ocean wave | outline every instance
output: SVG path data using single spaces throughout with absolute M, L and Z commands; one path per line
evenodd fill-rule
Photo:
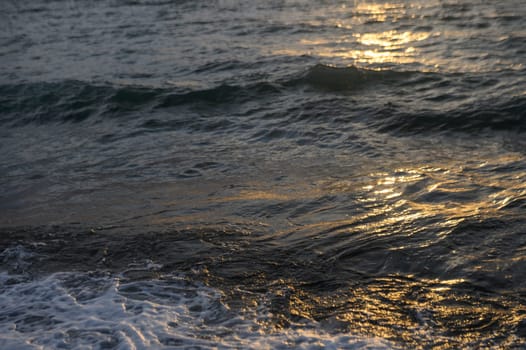
M 513 295 L 497 293 L 510 287 L 501 276 L 499 261 L 485 259 L 497 254 L 496 248 L 510 253 L 514 240 L 501 240 L 487 233 L 496 229 L 512 238 L 520 236 L 522 221 L 514 222 L 511 233 L 506 221 L 490 219 L 461 223 L 441 241 L 428 245 L 413 236 L 414 244 L 400 246 L 400 236 L 395 237 L 341 233 L 337 235 L 317 233 L 315 240 L 304 237 L 297 239 L 277 237 L 280 244 L 271 244 L 256 232 L 203 229 L 126 234 L 125 245 L 121 234 L 69 227 L 38 228 L 4 231 L 1 256 L 9 261 L 24 261 L 26 268 L 0 272 L 1 309 L 5 316 L 0 318 L 0 328 L 6 336 L 0 342 L 5 347 L 16 347 L 29 335 L 39 345 L 97 348 L 107 346 L 118 347 L 124 344 L 158 348 L 197 345 L 204 348 L 229 347 L 258 348 L 266 344 L 275 347 L 293 343 L 295 348 L 318 346 L 360 348 L 360 344 L 391 348 L 408 344 L 432 346 L 445 341 L 454 348 L 523 343 L 523 327 L 516 326 L 522 303 Z M 505 272 L 513 275 L 509 280 L 521 280 L 522 263 L 518 259 L 516 264 L 506 267 Z M 483 254 L 474 254 L 472 248 L 481 242 Z M 506 335 L 496 343 L 492 340 L 496 331 Z M 458 277 L 459 270 L 468 270 L 470 278 Z M 380 334 L 381 339 L 367 338 L 366 334 Z M 369 273 L 357 270 L 361 267 L 378 271 Z M 9 244 L 15 237 L 22 242 L 14 246 Z M 458 304 L 465 305 L 459 318 Z M 402 327 L 386 327 L 398 323 Z M 361 310 L 368 304 L 367 313 Z
M 498 81 L 491 77 L 388 70 L 378 71 L 363 69 L 353 66 L 341 68 L 318 64 L 304 71 L 273 81 L 262 81 L 249 84 L 223 84 L 199 88 L 175 87 L 124 86 L 74 81 L 29 83 L 0 85 L 0 123 L 12 127 L 34 124 L 57 123 L 76 123 L 92 120 L 135 118 L 143 121 L 132 124 L 151 128 L 152 124 L 147 120 L 164 120 L 162 114 L 168 114 L 168 124 L 162 122 L 163 126 L 180 128 L 181 122 L 191 117 L 186 108 L 193 108 L 199 114 L 227 117 L 236 116 L 247 117 L 247 111 L 258 111 L 267 106 L 275 106 L 260 118 L 267 118 L 268 113 L 295 124 L 302 123 L 310 125 L 328 122 L 329 129 L 358 119 L 377 131 L 398 134 L 453 131 L 472 133 L 487 130 L 522 132 L 526 129 L 526 96 L 507 92 L 499 93 L 494 86 Z M 490 96 L 473 96 L 469 94 L 470 86 L 488 91 Z M 226 128 L 236 127 L 236 118 L 227 123 L 219 123 Z M 298 110 L 306 113 L 316 118 L 298 118 Z M 216 125 L 218 120 L 206 117 L 206 121 Z M 277 130 L 273 135 L 288 135 Z M 205 124 L 197 130 L 208 130 Z M 182 113 L 172 113 L 178 109 L 182 109 Z M 260 129 L 259 134 L 269 132 Z
M 20 126 L 30 124 L 80 122 L 90 118 L 99 117 L 116 117 L 128 115 L 139 110 L 160 109 L 192 104 L 204 104 L 212 106 L 241 103 L 247 100 L 278 92 L 276 84 L 261 82 L 249 86 L 231 85 L 223 84 L 215 87 L 188 91 L 178 91 L 172 88 L 154 88 L 133 86 L 98 85 L 80 81 L 48 82 L 7 85 L 0 85 L 0 123 L 12 126 Z
M 161 279 L 130 281 L 118 276 L 101 273 L 57 273 L 35 280 L 26 280 L 0 272 L 0 281 L 6 285 L 0 299 L 3 303 L 0 308 L 5 314 L 0 320 L 0 328 L 3 334 L 0 344 L 3 348 L 22 348 L 27 349 L 60 348 L 112 349 L 127 348 L 183 349 L 192 348 L 206 349 L 227 348 L 259 349 L 264 348 L 286 348 L 293 344 L 296 349 L 309 349 L 322 347 L 364 349 L 370 348 L 383 349 L 392 348 L 394 344 L 386 339 L 356 334 L 332 333 L 321 328 L 317 322 L 312 321 L 282 330 L 268 330 L 269 314 L 263 300 L 241 312 L 233 312 L 223 301 L 223 293 L 219 290 L 186 280 L 178 276 L 165 276 Z M 29 336 L 32 340 L 26 341 Z
M 187 105 L 196 105 L 212 107 L 220 107 L 229 104 L 234 106 L 249 101 L 259 101 L 264 104 L 263 98 L 281 94 L 294 94 L 299 86 L 310 86 L 316 89 L 339 91 L 351 91 L 365 86 L 400 81 L 411 76 L 412 73 L 389 71 L 371 71 L 354 67 L 336 68 L 319 64 L 306 70 L 277 81 L 263 81 L 245 85 L 241 84 L 224 84 L 196 89 L 165 87 L 154 88 L 141 86 L 123 86 L 108 84 L 100 84 L 71 80 L 59 82 L 43 82 L 0 85 L 0 123 L 15 126 L 26 125 L 32 123 L 80 122 L 93 117 L 116 117 L 140 110 L 169 108 Z
M 262 82 L 247 86 L 223 84 L 212 88 L 200 90 L 196 90 L 184 93 L 169 93 L 162 97 L 158 106 L 159 108 L 176 106 L 185 104 L 198 103 L 220 104 L 231 103 L 240 103 L 247 100 L 254 99 L 261 96 L 279 92 L 278 86 L 272 83 Z
M 388 84 L 403 81 L 413 76 L 414 72 L 409 72 L 389 70 L 371 70 L 359 68 L 355 66 L 343 67 L 335 67 L 321 64 L 317 64 L 306 71 L 300 79 L 292 80 L 291 83 L 300 83 L 309 85 L 327 90 L 338 91 L 347 91 L 365 87 L 367 85 Z
M 13 126 L 20 126 L 32 123 L 40 124 L 50 122 L 79 122 L 95 115 L 101 113 L 101 101 L 107 100 L 111 96 L 115 94 L 115 90 L 110 87 L 98 86 L 76 81 L 67 81 L 54 83 L 32 83 L 0 86 L 1 105 L 0 110 L 0 122 Z
M 379 131 L 405 134 L 437 132 L 447 131 L 452 132 L 477 133 L 483 131 L 508 131 L 522 134 L 526 129 L 526 96 L 512 96 L 507 98 L 491 99 L 482 101 L 478 100 L 462 105 L 458 108 L 450 109 L 445 108 L 441 111 L 433 110 L 424 110 L 408 112 L 396 105 L 389 105 L 378 109 L 374 112 L 378 118 L 369 120 Z

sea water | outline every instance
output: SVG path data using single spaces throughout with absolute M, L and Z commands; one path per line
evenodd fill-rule
M 272 0 L 260 2 L 238 0 L 194 1 L 121 0 L 4 1 L 0 2 L 0 349 L 20 349 L 335 348 L 442 348 L 523 347 L 526 341 L 526 156 L 526 6 L 521 0 L 341 1 Z

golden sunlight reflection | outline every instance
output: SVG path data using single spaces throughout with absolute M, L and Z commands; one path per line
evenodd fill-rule
M 345 215 L 340 210 L 339 215 L 322 214 L 326 208 L 316 208 L 290 219 L 298 233 L 318 232 L 334 234 L 348 234 L 373 235 L 377 237 L 393 235 L 413 236 L 428 230 L 431 224 L 438 231 L 431 241 L 419 241 L 419 245 L 423 247 L 445 238 L 460 223 L 466 219 L 497 216 L 502 207 L 526 195 L 526 174 L 518 174 L 512 184 L 508 177 L 490 176 L 480 176 L 480 168 L 492 169 L 514 161 L 515 157 L 506 155 L 488 161 L 484 160 L 472 166 L 453 164 L 428 165 L 417 167 L 395 169 L 391 172 L 376 172 L 351 180 L 321 181 L 309 189 L 307 185 L 296 191 L 290 189 L 286 191 L 289 200 L 315 199 L 325 196 L 345 196 L 353 193 L 354 208 L 351 215 Z M 245 192 L 229 198 L 237 200 L 245 199 L 268 200 L 284 199 L 283 194 L 271 193 Z M 329 213 L 334 207 L 333 203 L 329 208 Z M 395 250 L 405 247 L 390 247 Z M 470 171 L 477 168 L 475 173 Z
M 269 190 L 243 190 L 238 193 L 234 195 L 218 199 L 218 201 L 224 202 L 241 201 L 249 201 L 272 200 L 283 201 L 290 200 L 298 197 L 291 195 L 287 194 Z
M 201 183 L 196 188 L 190 204 L 184 197 L 163 203 L 171 209 L 157 219 L 166 222 L 175 221 L 180 222 L 205 221 L 209 216 L 224 217 L 239 217 L 239 221 L 244 219 L 243 213 L 249 210 L 261 210 L 261 220 L 275 229 L 275 235 L 285 235 L 293 234 L 304 237 L 315 237 L 321 235 L 351 234 L 384 237 L 392 235 L 417 236 L 431 227 L 436 233 L 427 240 L 418 240 L 419 246 L 423 247 L 446 238 L 458 224 L 467 219 L 474 218 L 496 217 L 502 209 L 520 202 L 526 195 L 526 174 L 519 172 L 513 174 L 496 172 L 492 170 L 512 166 L 522 155 L 508 153 L 460 164 L 454 162 L 436 164 L 414 165 L 379 171 L 367 171 L 345 178 L 299 176 L 282 183 L 278 186 L 271 186 L 265 181 L 250 180 L 239 186 L 232 187 L 224 185 L 220 190 L 216 184 L 205 186 Z M 192 203 L 198 207 L 208 206 L 207 211 L 178 210 L 178 206 L 185 208 L 192 207 Z M 391 246 L 390 250 L 405 249 L 401 246 Z M 271 212 L 272 221 L 264 221 Z M 184 212 L 183 216 L 172 216 L 178 212 Z M 166 193 L 179 193 L 175 188 Z M 187 193 L 189 189 L 185 187 L 180 193 Z M 280 208 L 295 208 L 290 210 L 280 210 Z
M 395 24 L 402 18 L 412 18 L 418 14 L 419 8 L 423 5 L 402 3 L 381 3 L 359 2 L 351 6 L 342 6 L 330 13 L 331 17 L 320 23 L 317 19 L 308 23 L 313 26 L 328 25 L 343 29 L 337 35 L 328 37 L 324 31 L 317 33 L 310 33 L 298 41 L 296 45 L 288 43 L 286 48 L 280 47 L 273 50 L 274 54 L 295 56 L 307 54 L 326 59 L 335 59 L 330 64 L 357 64 L 372 67 L 376 66 L 391 65 L 424 64 L 428 70 L 435 70 L 445 63 L 434 57 L 430 57 L 422 54 L 422 43 L 430 39 L 443 35 L 431 27 L 401 27 Z M 391 26 L 386 28 L 386 24 Z
M 355 11 L 357 15 L 366 17 L 369 22 L 373 20 L 379 22 L 385 22 L 390 16 L 395 21 L 401 17 L 405 12 L 405 8 L 404 4 L 388 3 L 371 3 L 361 2 L 355 7 Z
M 394 46 L 368 49 L 363 50 L 354 48 L 352 44 L 343 45 L 338 45 L 335 47 L 328 47 L 322 44 L 318 44 L 312 39 L 302 40 L 301 44 L 305 44 L 310 43 L 310 45 L 303 45 L 299 48 L 278 49 L 273 52 L 274 54 L 296 56 L 304 54 L 306 49 L 309 54 L 324 58 L 335 58 L 348 60 L 354 63 L 365 64 L 371 64 L 371 65 L 388 63 L 395 64 L 408 64 L 422 62 L 422 58 L 418 58 L 418 49 L 412 46 L 402 49 L 398 48 Z M 318 42 L 322 43 L 323 41 Z
M 309 290 L 308 286 L 299 286 L 292 281 L 278 280 L 280 288 L 272 292 L 280 302 L 273 310 L 274 321 L 272 325 L 278 329 L 287 327 L 293 319 L 319 320 L 321 314 L 326 316 L 327 310 L 331 310 L 331 324 L 346 327 L 354 333 L 386 339 L 403 340 L 405 345 L 414 348 L 421 348 L 421 341 L 429 341 L 433 344 L 441 344 L 440 348 L 465 348 L 470 342 L 479 340 L 485 333 L 488 327 L 512 327 L 521 319 L 524 308 L 519 301 L 496 295 L 473 295 L 467 281 L 463 279 L 433 279 L 419 278 L 410 275 L 405 277 L 393 275 L 373 278 L 348 288 L 342 288 L 329 294 Z M 460 332 L 450 332 L 454 329 Z
M 415 341 L 414 334 L 418 334 L 421 339 L 429 338 L 433 340 L 434 344 L 441 343 L 446 348 L 460 347 L 478 338 L 484 332 L 485 328 L 498 323 L 502 325 L 514 325 L 522 308 L 517 302 L 503 300 L 496 297 L 487 299 L 474 304 L 472 295 L 468 292 L 463 292 L 461 286 L 465 281 L 461 279 L 443 280 L 431 280 L 391 276 L 378 279 L 364 286 L 356 286 L 346 297 L 344 311 L 336 317 L 340 320 L 351 325 L 354 331 L 359 331 L 388 339 L 403 339 L 412 346 L 419 349 L 419 345 Z M 462 333 L 446 335 L 449 329 L 462 329 Z M 428 325 L 432 325 L 438 332 L 428 332 Z
M 358 43 L 369 46 L 374 45 L 382 47 L 385 49 L 390 49 L 399 48 L 403 45 L 419 41 L 425 40 L 430 37 L 431 33 L 425 32 L 414 33 L 407 31 L 403 32 L 399 32 L 395 30 L 388 31 L 379 33 L 366 33 L 362 34 L 358 33 L 354 34 Z

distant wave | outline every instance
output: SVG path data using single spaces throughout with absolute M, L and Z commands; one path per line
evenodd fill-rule
M 280 118 L 290 117 L 292 122 L 299 122 L 296 115 L 287 116 L 287 111 L 307 108 L 316 111 L 318 101 L 324 102 L 318 118 L 300 121 L 310 123 L 320 122 L 319 118 L 331 123 L 346 123 L 349 119 L 341 116 L 361 114 L 360 119 L 378 131 L 392 133 L 407 133 L 445 131 L 476 132 L 483 130 L 505 130 L 520 132 L 526 130 L 526 95 L 495 96 L 485 99 L 467 99 L 451 105 L 435 98 L 432 102 L 425 102 L 430 98 L 421 94 L 420 90 L 436 91 L 437 85 L 452 86 L 452 77 L 435 73 L 386 71 L 375 71 L 353 67 L 339 68 L 318 64 L 304 71 L 278 81 L 264 81 L 245 85 L 223 84 L 213 87 L 190 90 L 97 84 L 78 81 L 47 82 L 0 85 L 0 124 L 11 127 L 33 124 L 58 123 L 75 123 L 96 119 L 142 118 L 147 114 L 161 110 L 193 106 L 223 110 L 226 106 L 234 110 L 243 103 L 254 102 L 266 105 L 278 97 L 287 102 L 287 96 L 296 97 L 299 89 L 310 95 L 300 105 L 282 106 Z M 393 92 L 403 89 L 415 100 L 410 108 L 405 104 L 378 101 L 368 105 L 370 99 L 358 99 L 352 103 L 341 102 L 346 95 L 371 97 L 370 92 L 381 88 L 393 97 Z M 337 119 L 326 113 L 337 113 Z M 335 101 L 328 110 L 329 101 Z M 447 95 L 454 99 L 456 95 Z
M 318 64 L 300 73 L 276 82 L 266 81 L 245 85 L 237 85 L 221 84 L 217 86 L 193 90 L 179 90 L 171 88 L 154 88 L 138 86 L 122 86 L 98 84 L 71 80 L 59 82 L 46 82 L 0 85 L 0 111 L 3 116 L 0 120 L 3 123 L 18 125 L 30 122 L 78 122 L 96 115 L 110 115 L 131 111 L 146 107 L 163 108 L 196 103 L 200 104 L 204 103 L 213 105 L 229 103 L 240 103 L 279 93 L 304 85 L 334 91 L 346 91 L 370 85 L 402 81 L 415 74 L 410 72 L 376 71 L 361 69 L 355 67 L 339 68 Z
M 221 85 L 211 88 L 191 91 L 177 92 L 170 88 L 152 88 L 136 86 L 121 86 L 99 85 L 78 81 L 65 81 L 49 83 L 45 82 L 8 85 L 0 85 L 0 123 L 11 126 L 20 126 L 30 124 L 80 122 L 89 118 L 102 117 L 116 117 L 128 115 L 139 110 L 152 109 L 159 109 L 190 104 L 203 104 L 214 105 L 230 103 L 240 103 L 247 99 L 255 99 L 263 95 L 280 91 L 275 85 L 270 83 L 258 83 L 251 86 Z
M 155 100 L 159 93 L 156 89 L 102 86 L 77 81 L 51 82 L 34 83 L 0 86 L 1 106 L 0 105 L 1 123 L 13 126 L 19 126 L 34 123 L 78 122 L 101 115 L 112 115 L 140 108 Z
M 224 84 L 208 89 L 192 91 L 187 93 L 168 93 L 161 97 L 158 107 L 168 107 L 193 103 L 208 103 L 212 104 L 239 103 L 247 100 L 251 100 L 268 94 L 277 93 L 280 91 L 278 85 L 267 82 L 261 82 L 249 86 L 231 85 Z
M 290 81 L 293 83 L 301 83 L 328 90 L 333 90 L 340 91 L 351 90 L 363 87 L 368 84 L 373 85 L 381 83 L 391 83 L 405 80 L 415 74 L 412 72 L 399 72 L 391 70 L 384 70 L 378 71 L 358 68 L 354 66 L 346 67 L 334 67 L 321 64 L 317 64 L 309 69 L 300 79 Z
M 387 132 L 408 133 L 423 132 L 454 131 L 470 133 L 480 132 L 485 130 L 521 132 L 526 131 L 526 96 L 513 96 L 506 98 L 494 98 L 483 101 L 477 101 L 465 104 L 457 108 L 442 111 L 430 110 L 424 110 L 410 113 L 393 106 L 378 110 L 376 114 L 379 118 L 371 121 L 380 131 Z

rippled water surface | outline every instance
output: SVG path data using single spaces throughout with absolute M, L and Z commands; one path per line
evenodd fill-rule
M 168 348 L 521 348 L 526 342 L 526 138 L 526 6 L 520 1 L 359 1 L 164 1 L 144 0 L 56 1 L 3 1 L 0 6 L 0 348 L 67 348 L 119 349 Z

